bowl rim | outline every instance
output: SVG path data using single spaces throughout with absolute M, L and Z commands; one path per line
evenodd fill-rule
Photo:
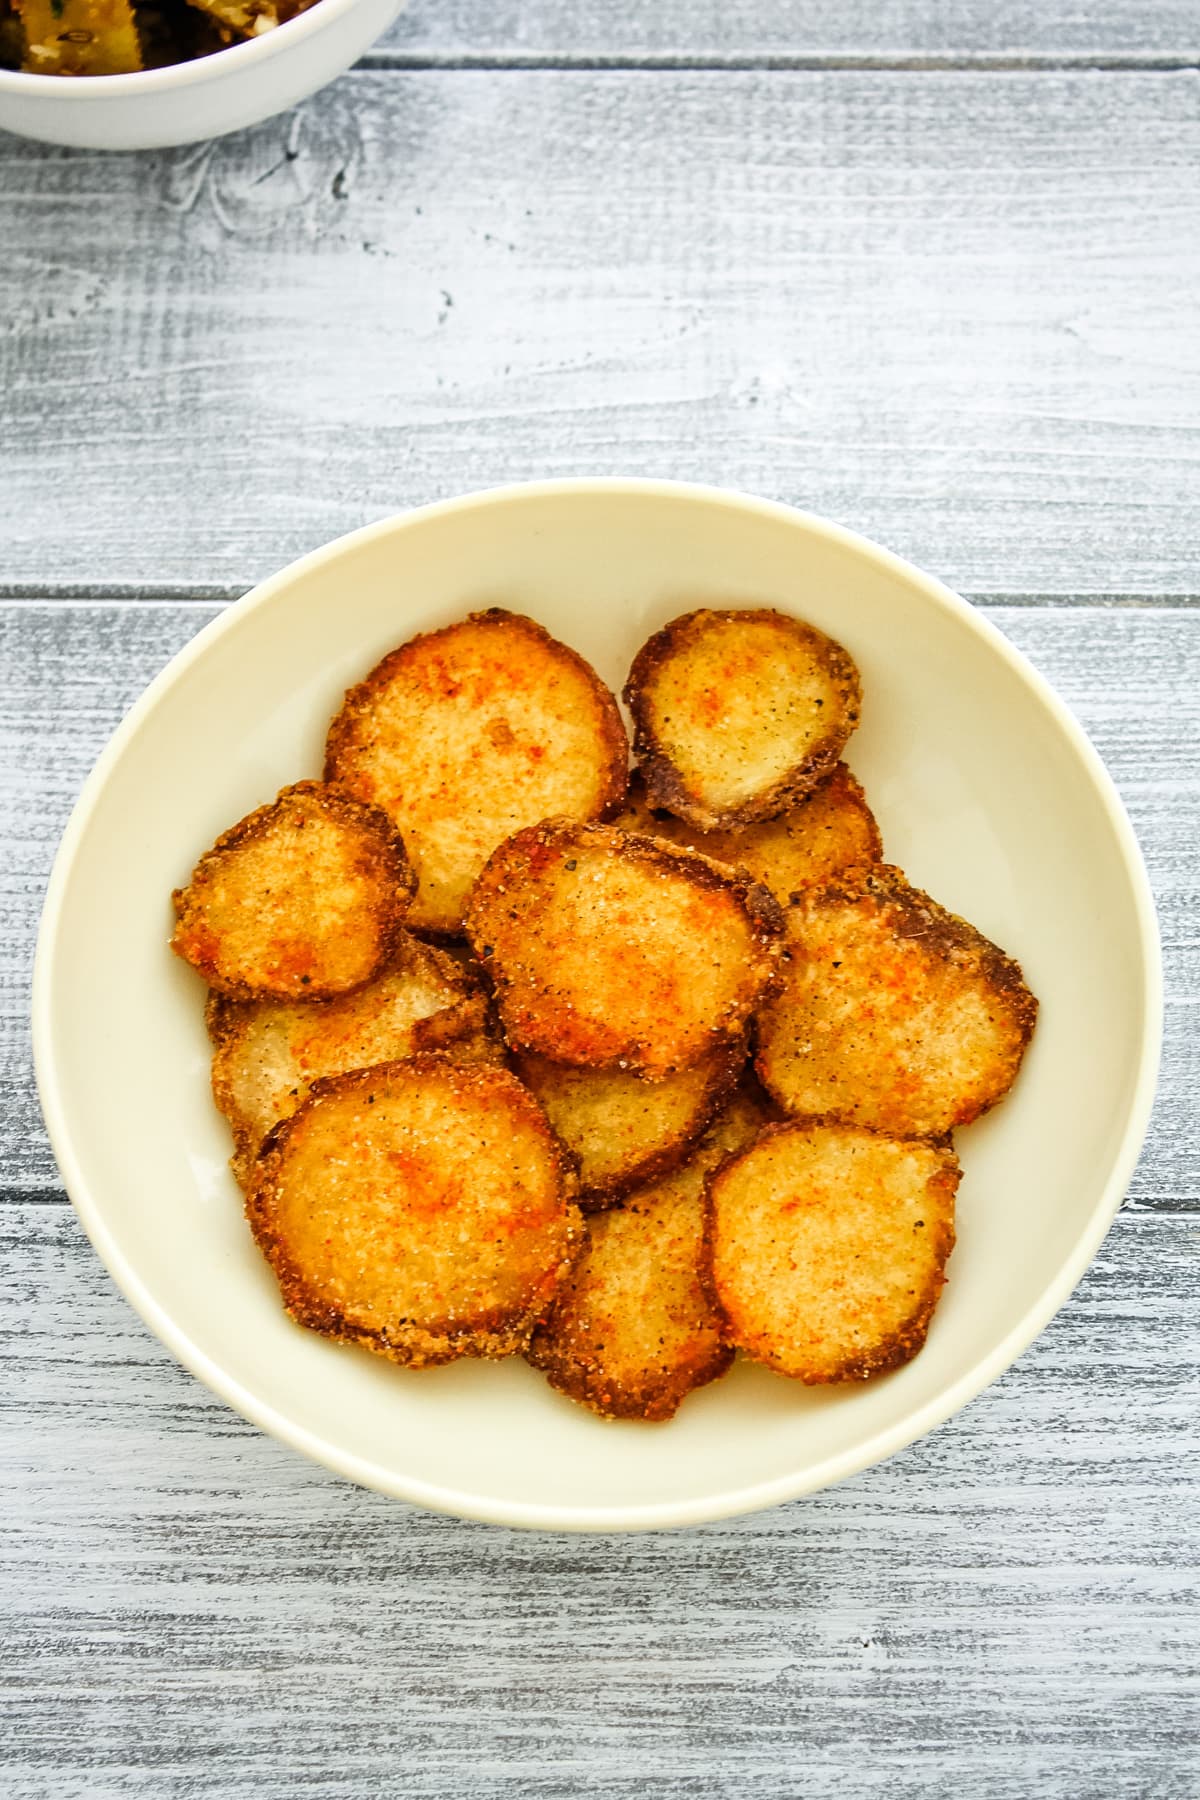
M 0 70 L 0 95 L 15 94 L 28 101 L 37 96 L 53 103 L 76 100 L 91 104 L 132 99 L 194 86 L 249 67 L 333 25 L 337 19 L 352 10 L 362 0 L 318 0 L 307 11 L 260 35 L 203 56 L 149 70 L 75 78 L 45 72 Z
M 1004 1373 L 1068 1299 L 1098 1251 L 1123 1199 L 1148 1127 L 1157 1081 L 1164 1015 L 1161 952 L 1155 908 L 1142 852 L 1112 778 L 1078 722 L 1046 680 L 985 616 L 940 581 L 851 529 L 786 504 L 708 485 L 642 478 L 571 477 L 491 487 L 394 514 L 332 540 L 257 584 L 199 631 L 149 684 L 113 732 L 82 787 L 59 845 L 44 899 L 35 954 L 32 996 L 33 1053 L 37 1085 L 47 1131 L 69 1197 L 94 1247 L 128 1302 L 182 1365 L 250 1422 L 344 1478 L 435 1512 L 499 1525 L 558 1531 L 615 1532 L 692 1526 L 773 1507 L 848 1478 L 896 1453 L 940 1425 Z M 59 1083 L 51 1021 L 58 938 L 75 855 L 108 776 L 153 711 L 210 644 L 299 579 L 359 546 L 418 527 L 426 521 L 519 502 L 592 494 L 692 500 L 806 528 L 923 590 L 925 596 L 983 638 L 1051 714 L 1090 776 L 1122 854 L 1136 914 L 1145 998 L 1135 1084 L 1119 1145 L 1083 1232 L 1033 1304 L 994 1348 L 913 1413 L 800 1473 L 727 1489 L 693 1501 L 573 1508 L 492 1499 L 404 1476 L 342 1449 L 260 1400 L 189 1339 L 135 1273 L 110 1232 L 76 1150 Z

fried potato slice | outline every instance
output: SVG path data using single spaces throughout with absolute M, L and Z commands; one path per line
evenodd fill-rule
M 442 1054 L 426 1054 L 317 1082 L 299 1110 L 280 1125 L 260 1160 L 246 1210 L 254 1235 L 279 1280 L 285 1308 L 297 1322 L 334 1339 L 360 1345 L 395 1362 L 421 1367 L 469 1355 L 499 1357 L 521 1350 L 582 1247 L 582 1217 L 571 1202 L 574 1174 L 538 1103 L 507 1070 L 460 1066 Z
M 721 611 L 702 609 L 680 616 L 649 639 L 636 656 L 623 694 L 634 718 L 634 750 L 652 803 L 706 830 L 769 820 L 797 802 L 832 770 L 858 721 L 861 693 L 858 669 L 843 647 L 808 624 L 771 609 Z
M 502 1052 L 488 1035 L 487 1001 L 479 985 L 442 953 L 407 936 L 382 974 L 347 996 L 320 1002 L 264 1000 L 240 1001 L 210 993 L 206 1017 L 214 1048 L 212 1084 L 216 1106 L 229 1121 L 235 1141 L 234 1174 L 244 1188 L 251 1184 L 255 1156 L 271 1129 L 302 1106 L 316 1080 L 409 1057 L 421 1051 L 445 1049 L 458 1061 L 499 1061 Z
M 534 1054 L 516 1055 L 515 1070 L 543 1106 L 557 1135 L 579 1162 L 580 1202 L 586 1212 L 610 1206 L 631 1189 L 664 1175 L 679 1164 L 709 1124 L 732 1087 L 746 1058 L 745 1038 L 720 1046 L 694 1065 L 654 1083 L 620 1068 L 598 1069 L 571 1067 Z
M 728 866 L 744 868 L 785 906 L 806 887 L 823 881 L 845 868 L 881 860 L 882 844 L 879 829 L 860 783 L 843 762 L 805 796 L 774 819 L 736 828 L 706 831 L 651 805 L 640 775 L 633 778 L 625 805 L 612 822 L 620 828 L 690 848 Z
M 283 790 L 274 802 L 258 809 L 222 835 L 201 859 L 188 886 L 173 895 L 178 920 L 171 947 L 202 974 L 213 988 L 232 997 L 329 998 L 363 985 L 385 964 L 397 944 L 416 882 L 403 843 L 384 814 L 330 786 L 306 780 Z
M 389 654 L 347 696 L 326 740 L 326 776 L 385 810 L 397 823 L 418 873 L 419 886 L 410 922 L 413 928 L 450 935 L 461 930 L 463 910 L 472 885 L 495 847 L 515 832 L 550 816 L 595 820 L 620 801 L 627 783 L 628 744 L 615 700 L 586 662 L 528 618 L 493 608 L 440 631 L 416 637 Z
M 588 1219 L 586 1248 L 529 1345 L 527 1360 L 546 1374 L 552 1386 L 604 1417 L 664 1421 L 672 1416 L 687 1393 L 723 1375 L 733 1359 L 699 1268 L 705 1228 L 704 1181 L 710 1170 L 756 1137 L 765 1116 L 750 1087 L 741 1089 L 683 1167 L 632 1194 L 623 1205 Z
M 826 1115 L 900 1136 L 936 1136 L 975 1119 L 1002 1098 L 1014 1081 L 1036 1020 L 1037 1006 L 1017 964 L 971 926 L 910 885 L 898 868 L 881 865 L 847 874 L 804 894 L 786 913 L 787 950 L 782 985 L 758 1016 L 756 1068 L 768 1091 L 792 1115 Z
M 18 0 L 17 8 L 24 30 L 25 43 L 22 67 L 26 72 L 65 76 L 99 76 L 141 71 L 142 65 L 141 47 L 130 0 Z
M 708 1182 L 705 1244 L 702 1261 L 729 1342 L 754 1359 L 788 1376 L 812 1384 L 861 1379 L 897 1367 L 920 1351 L 945 1278 L 945 1266 L 954 1245 L 954 1202 L 961 1171 L 950 1143 L 887 1137 L 857 1127 L 812 1120 L 769 1127 L 749 1149 L 726 1161 Z
M 494 987 L 499 1016 L 511 1046 L 575 1065 L 624 1068 L 655 1080 L 692 1065 L 741 1033 L 750 1014 L 775 977 L 780 909 L 765 889 L 699 856 L 608 827 L 550 820 L 514 835 L 493 854 L 474 888 L 466 919 L 468 937 Z

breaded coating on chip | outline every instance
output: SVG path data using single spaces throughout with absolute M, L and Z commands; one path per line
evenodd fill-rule
M 513 833 L 551 815 L 594 821 L 620 801 L 627 783 L 628 743 L 615 699 L 584 660 L 528 618 L 492 608 L 438 632 L 417 636 L 387 656 L 350 692 L 329 730 L 325 776 L 385 810 L 397 823 L 420 880 L 410 923 L 413 928 L 449 935 L 461 930 L 463 909 L 474 881 L 495 848 Z
M 323 1002 L 239 1001 L 211 993 L 206 1016 L 214 1048 L 212 1084 L 215 1103 L 231 1124 L 236 1149 L 231 1163 L 239 1183 L 246 1188 L 252 1179 L 254 1158 L 271 1129 L 302 1106 L 315 1080 L 409 1057 L 420 1051 L 446 1049 L 459 1061 L 501 1061 L 501 1049 L 488 1035 L 487 1001 L 479 984 L 446 955 L 406 935 L 390 963 L 376 978 L 347 996 Z
M 592 1216 L 587 1223 L 587 1247 L 531 1342 L 526 1359 L 545 1372 L 552 1386 L 604 1417 L 661 1421 L 670 1418 L 688 1392 L 721 1376 L 733 1361 L 699 1267 L 704 1235 L 704 1182 L 709 1171 L 755 1138 L 765 1118 L 749 1087 L 734 1099 L 682 1168 L 632 1194 L 621 1207 Z
M 827 1115 L 900 1136 L 937 1136 L 973 1120 L 1004 1097 L 1016 1075 L 1036 1020 L 1037 1006 L 1017 964 L 980 933 L 908 883 L 900 869 L 882 865 L 846 874 L 807 892 L 786 913 L 787 950 L 782 985 L 758 1016 L 756 1068 L 768 1091 L 792 1115 Z
M 864 1379 L 908 1362 L 923 1345 L 954 1243 L 954 1202 L 961 1171 L 950 1143 L 893 1138 L 848 1125 L 808 1121 L 770 1127 L 749 1149 L 725 1162 L 708 1183 L 704 1266 L 729 1342 L 758 1362 L 808 1384 Z
M 475 888 L 467 913 L 467 933 L 493 988 L 508 1043 L 566 1064 L 628 1069 L 655 1080 L 692 1065 L 741 1033 L 751 1012 L 774 979 L 779 946 L 780 908 L 764 888 L 697 855 L 605 826 L 550 820 L 513 836 L 492 855 Z
M 561 1064 L 531 1053 L 515 1056 L 515 1071 L 541 1102 L 557 1135 L 579 1162 L 580 1202 L 586 1212 L 611 1205 L 632 1189 L 668 1173 L 679 1164 L 710 1123 L 738 1077 L 747 1055 L 745 1038 L 722 1045 L 689 1068 L 670 1074 L 660 1081 L 650 1081 L 620 1068 L 592 1069 Z
M 429 1053 L 317 1082 L 303 1106 L 280 1126 L 259 1161 L 246 1212 L 255 1236 L 278 1278 L 287 1312 L 301 1325 L 416 1368 L 467 1356 L 501 1357 L 522 1349 L 582 1247 L 582 1217 L 571 1202 L 574 1174 L 538 1103 L 506 1069 L 458 1065 L 444 1054 Z
M 858 720 L 861 694 L 858 670 L 845 648 L 808 624 L 769 608 L 725 611 L 702 609 L 680 616 L 649 639 L 636 656 L 623 694 L 635 720 L 634 749 L 651 802 L 706 830 L 768 820 L 796 803 L 833 769 Z
M 201 859 L 188 886 L 173 895 L 178 920 L 170 946 L 218 991 L 236 998 L 329 998 L 364 985 L 385 964 L 398 942 L 416 882 L 402 842 L 386 815 L 331 786 L 306 780 L 283 790 L 272 804 L 261 807 L 223 834 Z
M 860 783 L 842 762 L 809 793 L 774 819 L 737 828 L 705 831 L 649 803 L 641 777 L 635 775 L 624 807 L 612 822 L 621 828 L 690 848 L 728 866 L 744 868 L 784 905 L 810 884 L 822 882 L 843 869 L 881 860 L 882 844 L 879 829 Z

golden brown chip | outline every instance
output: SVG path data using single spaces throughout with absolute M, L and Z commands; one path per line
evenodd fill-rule
M 634 749 L 651 802 L 706 830 L 770 819 L 796 803 L 833 769 L 860 713 L 860 682 L 855 664 L 844 648 L 808 624 L 770 609 L 719 611 L 700 609 L 677 618 L 649 639 L 634 660 L 624 695 L 634 717 Z
M 240 1001 L 212 993 L 206 1015 L 214 1047 L 212 1082 L 215 1103 L 230 1122 L 235 1141 L 234 1172 L 242 1186 L 249 1186 L 258 1149 L 276 1124 L 300 1108 L 316 1080 L 412 1056 L 419 1051 L 446 1049 L 458 1060 L 498 1060 L 500 1053 L 487 1036 L 487 1003 L 479 985 L 442 953 L 406 936 L 388 966 L 368 984 L 343 997 L 322 1002 Z
M 729 1341 L 756 1361 L 809 1384 L 867 1378 L 908 1361 L 920 1350 L 945 1279 L 945 1265 L 954 1244 L 954 1201 L 961 1170 L 950 1144 L 892 1138 L 843 1124 L 809 1121 L 771 1127 L 749 1149 L 727 1161 L 708 1181 L 704 1266 Z
M 633 778 L 624 808 L 612 821 L 618 827 L 695 850 L 727 866 L 744 868 L 784 905 L 803 889 L 849 867 L 879 861 L 883 851 L 879 830 L 862 788 L 846 765 L 841 763 L 798 802 L 771 820 L 735 828 L 706 831 L 650 804 L 640 777 Z
M 178 920 L 171 947 L 202 974 L 213 989 L 234 997 L 328 998 L 361 987 L 385 964 L 398 942 L 415 884 L 403 844 L 385 815 L 322 783 L 302 782 L 283 790 L 272 804 L 261 807 L 227 831 L 201 859 L 188 886 L 173 895 Z
M 551 820 L 513 836 L 492 855 L 474 890 L 467 916 L 468 937 L 495 989 L 498 1011 L 510 1044 L 568 1064 L 629 1069 L 655 1080 L 685 1067 L 742 1034 L 747 1018 L 775 977 L 780 909 L 765 889 L 696 855 L 607 827 Z
M 743 1150 L 753 1143 L 767 1125 L 781 1122 L 782 1114 L 759 1084 L 752 1070 L 747 1068 L 715 1120 L 698 1145 L 691 1159 L 700 1163 L 708 1174 L 727 1157 Z
M 899 869 L 882 865 L 848 874 L 807 892 L 786 913 L 787 952 L 782 985 L 759 1015 L 757 1070 L 769 1092 L 792 1115 L 827 1115 L 901 1136 L 936 1136 L 973 1120 L 1004 1096 L 1016 1076 L 1038 1009 L 1017 964 L 974 929 L 909 884 Z
M 546 1373 L 551 1385 L 606 1418 L 670 1419 L 688 1392 L 721 1376 L 732 1360 L 702 1267 L 705 1226 L 704 1183 L 711 1171 L 753 1142 L 770 1115 L 751 1078 L 742 1082 L 681 1168 L 632 1194 L 622 1206 L 588 1219 L 586 1248 L 531 1342 L 526 1359 Z
M 442 1054 L 425 1054 L 316 1083 L 304 1105 L 281 1125 L 261 1158 L 246 1212 L 257 1241 L 277 1275 L 286 1309 L 297 1322 L 337 1340 L 361 1345 L 398 1363 L 419 1367 L 469 1355 L 499 1357 L 521 1349 L 577 1256 L 582 1242 L 582 1217 L 568 1198 L 575 1183 L 562 1150 L 535 1099 L 506 1070 L 458 1065 Z
M 596 1210 L 612 1204 L 631 1189 L 668 1173 L 682 1161 L 693 1143 L 707 1127 L 735 1081 L 746 1057 L 745 1039 L 722 1046 L 691 1067 L 652 1082 L 625 1070 L 571 1067 L 533 1054 L 516 1055 L 516 1072 L 542 1104 L 556 1133 L 579 1162 L 580 1200 L 585 1210 Z
M 768 1116 L 752 1081 L 744 1081 L 679 1170 L 637 1190 L 619 1207 L 593 1216 L 587 1221 L 587 1244 L 580 1259 L 532 1340 L 526 1358 L 546 1373 L 551 1385 L 605 1417 L 664 1420 L 672 1416 L 688 1392 L 721 1376 L 732 1360 L 700 1266 L 704 1231 L 704 1178 L 726 1158 L 754 1141 Z
M 527 1356 L 532 1365 L 542 1370 L 555 1388 L 606 1418 L 670 1419 L 688 1392 L 721 1376 L 734 1358 L 722 1341 L 719 1321 L 699 1279 L 698 1259 L 703 1233 L 702 1180 L 682 1169 L 632 1196 L 624 1206 L 595 1215 L 588 1221 L 588 1247 L 548 1320 L 535 1331 Z
M 527 618 L 493 608 L 443 630 L 416 637 L 390 654 L 348 695 L 327 736 L 326 775 L 362 799 L 379 805 L 397 822 L 420 879 L 410 925 L 443 934 L 459 931 L 469 890 L 490 854 L 512 833 L 552 815 L 593 821 L 621 800 L 627 781 L 628 744 L 615 700 L 584 660 Z
M 31 73 L 65 76 L 99 76 L 137 72 L 142 69 L 140 41 L 130 0 L 18 0 L 17 7 L 25 33 L 23 69 Z

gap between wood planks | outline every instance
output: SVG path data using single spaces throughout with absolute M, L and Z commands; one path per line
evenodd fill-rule
M 53 603 L 100 606 L 128 603 L 168 606 L 230 604 L 248 594 L 257 583 L 248 581 L 243 584 L 121 583 L 0 583 L 0 604 L 17 606 Z M 1100 591 L 1063 593 L 983 591 L 963 588 L 958 592 L 971 604 L 978 607 L 1071 608 L 1102 608 L 1114 610 L 1194 610 L 1200 607 L 1200 593 Z
M 877 55 L 846 53 L 791 54 L 778 52 L 735 54 L 655 52 L 616 54 L 553 52 L 408 52 L 380 49 L 367 51 L 351 72 L 554 72 L 785 72 L 925 74 L 934 73 L 1096 73 L 1176 73 L 1200 70 L 1200 52 L 1170 56 L 1150 53 L 1104 56 L 1091 53 L 1033 54 L 966 53 L 950 55 Z

